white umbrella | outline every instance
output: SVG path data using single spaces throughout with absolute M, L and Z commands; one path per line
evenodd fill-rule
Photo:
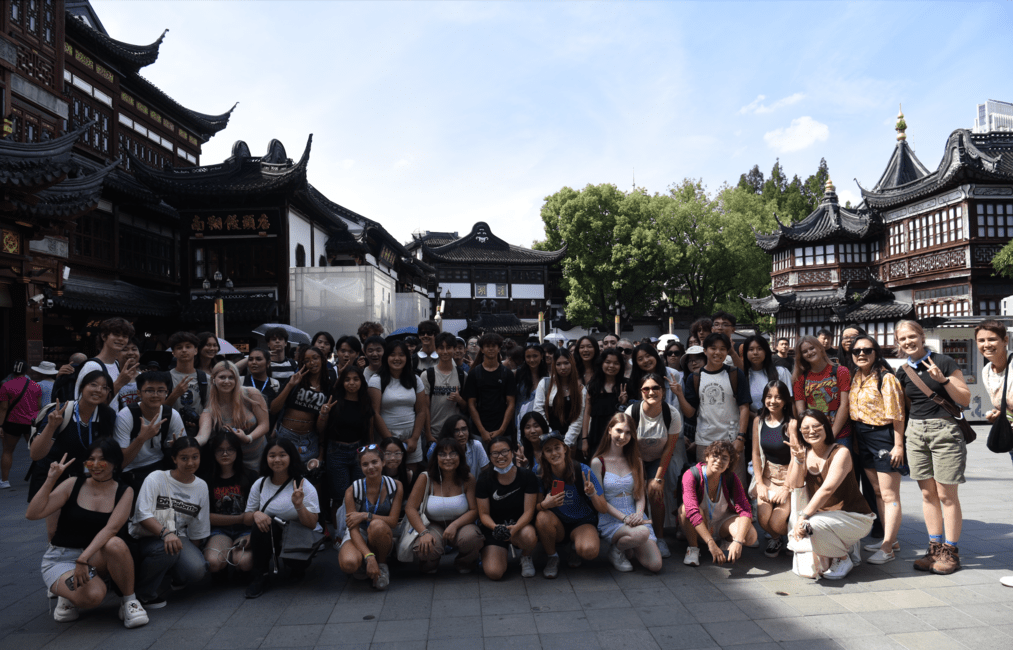
M 565 336 L 557 332 L 553 332 L 544 336 L 544 340 L 549 341 L 557 341 L 564 342 L 567 340 Z
M 242 354 L 237 348 L 223 338 L 218 338 L 219 348 L 219 353 L 224 355 L 235 354 Z

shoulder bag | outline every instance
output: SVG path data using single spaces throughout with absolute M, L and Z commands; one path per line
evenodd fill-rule
M 19 404 L 32 380 L 26 376 L 24 384 L 16 399 L 9 405 L 3 422 L 0 428 L 1 428 L 7 424 L 14 410 Z
M 400 562 L 407 563 L 414 561 L 415 558 L 414 547 L 420 534 L 409 522 L 406 527 L 398 544 L 396 556 Z M 430 522 L 425 512 L 429 497 L 432 491 L 432 484 L 427 472 L 423 472 L 420 476 L 426 476 L 426 492 L 419 509 L 421 519 L 423 526 L 428 526 Z M 407 516 L 405 520 L 407 523 Z
M 963 412 L 960 408 L 948 400 L 941 397 L 936 393 L 930 389 L 914 370 L 905 362 L 903 368 L 908 377 L 923 393 L 955 419 L 962 434 L 966 444 L 972 443 L 976 438 L 976 434 L 971 426 L 964 417 Z
M 1010 364 L 1013 359 L 1013 354 L 1007 358 L 1007 363 L 1005 371 L 1001 396 L 1001 405 L 998 416 L 992 425 L 986 443 L 988 449 L 995 453 L 1007 453 L 1013 450 L 1013 428 L 1007 416 L 1007 389 Z

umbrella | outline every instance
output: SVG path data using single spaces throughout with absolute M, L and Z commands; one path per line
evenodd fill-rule
M 242 354 L 237 348 L 223 338 L 218 338 L 219 348 L 219 353 L 223 355 L 236 354 Z
M 305 332 L 295 327 L 286 324 L 272 323 L 265 323 L 252 330 L 253 333 L 263 335 L 269 330 L 275 328 L 283 328 L 288 334 L 288 342 L 294 344 L 311 344 L 310 336 Z
M 387 336 L 388 340 L 394 337 L 399 337 L 403 338 L 409 335 L 417 335 L 418 331 L 417 326 L 407 326 L 398 329 L 393 332 Z
M 557 341 L 563 342 L 567 341 L 566 337 L 558 332 L 554 332 L 544 336 L 544 340 L 549 341 L 554 341 L 559 340 Z

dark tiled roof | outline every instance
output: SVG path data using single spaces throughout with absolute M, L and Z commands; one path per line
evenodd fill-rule
M 765 314 L 777 314 L 783 307 L 795 310 L 827 308 L 847 304 L 847 285 L 836 289 L 779 293 L 757 298 L 741 296 L 755 311 Z
M 512 245 L 494 235 L 486 222 L 477 222 L 468 235 L 438 246 L 431 245 L 427 239 L 422 242 L 422 250 L 433 261 L 440 263 L 478 263 L 528 265 L 545 265 L 557 263 L 565 256 L 566 246 L 557 251 L 539 251 Z
M 160 196 L 180 198 L 234 196 L 247 197 L 251 194 L 263 194 L 298 190 L 306 186 L 306 172 L 310 155 L 312 139 L 310 135 L 301 159 L 294 164 L 289 158 L 281 162 L 278 156 L 284 156 L 284 149 L 279 141 L 273 139 L 269 149 L 269 155 L 261 158 L 250 157 L 248 148 L 240 140 L 233 148 L 233 156 L 222 163 L 215 165 L 176 169 L 169 167 L 163 170 L 155 170 L 130 154 L 131 166 L 137 178 Z
M 930 174 L 929 170 L 920 162 L 905 140 L 900 140 L 897 144 L 885 170 L 872 191 L 879 192 L 901 186 L 918 180 Z
M 118 159 L 112 163 L 87 174 L 82 174 L 74 178 L 68 178 L 34 195 L 37 201 L 31 202 L 12 199 L 22 213 L 35 217 L 68 219 L 82 214 L 92 209 L 97 205 L 102 193 L 105 179 L 120 164 Z
M 522 336 L 535 332 L 538 328 L 537 324 L 522 322 L 514 313 L 480 313 L 477 319 L 468 321 L 468 329 L 481 332 L 490 332 L 499 334 L 503 336 Z
M 141 68 L 152 64 L 157 60 L 160 46 L 168 30 L 164 30 L 162 34 L 155 42 L 148 45 L 135 45 L 113 39 L 103 32 L 93 28 L 68 11 L 66 15 L 65 27 L 67 35 L 77 40 L 95 55 L 104 59 L 124 72 L 136 72 Z
M 72 149 L 78 138 L 90 128 L 96 121 L 90 121 L 59 137 L 34 143 L 23 143 L 0 138 L 0 187 L 20 192 L 34 192 L 58 182 L 78 166 L 72 160 Z
M 218 115 L 211 115 L 195 111 L 183 106 L 151 82 L 138 74 L 134 74 L 122 80 L 125 87 L 145 96 L 154 103 L 159 104 L 162 109 L 172 114 L 181 124 L 202 137 L 205 141 L 217 133 L 226 128 L 232 113 L 238 105 L 238 101 L 225 113 Z
M 98 314 L 167 317 L 180 313 L 177 294 L 143 288 L 121 281 L 82 277 L 73 275 L 63 284 L 63 296 L 52 295 L 54 306 L 68 309 L 86 311 Z
M 880 222 L 872 213 L 862 210 L 853 210 L 841 207 L 833 187 L 829 183 L 823 200 L 816 210 L 800 222 L 790 225 L 783 224 L 778 220 L 779 228 L 770 234 L 754 233 L 758 244 L 763 250 L 770 252 L 793 243 L 816 242 L 833 238 L 834 241 L 862 239 L 879 228 Z
M 901 185 L 879 189 L 867 190 L 858 184 L 865 201 L 872 209 L 886 209 L 919 199 L 965 182 L 1013 182 L 1013 133 L 1005 132 L 974 134 L 964 128 L 952 132 L 947 141 L 942 158 L 936 170 L 924 176 Z
M 856 305 L 852 308 L 844 307 L 834 308 L 835 315 L 831 320 L 835 322 L 860 322 L 883 320 L 897 320 L 909 315 L 914 312 L 914 305 L 909 302 L 901 302 L 892 300 L 885 302 L 876 302 Z

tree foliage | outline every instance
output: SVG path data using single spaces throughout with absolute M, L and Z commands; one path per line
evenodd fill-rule
M 1009 241 L 992 259 L 992 265 L 997 275 L 1008 278 L 1013 278 L 1013 241 Z

